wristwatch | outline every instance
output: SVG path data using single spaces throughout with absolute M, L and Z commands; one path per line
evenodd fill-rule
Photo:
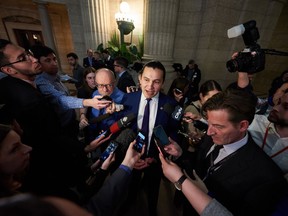
M 179 180 L 174 183 L 175 188 L 180 191 L 182 190 L 182 183 L 187 179 L 186 175 L 183 174 L 180 178 Z

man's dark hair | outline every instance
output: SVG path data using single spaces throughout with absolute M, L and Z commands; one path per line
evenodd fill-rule
M 40 60 L 40 59 L 43 55 L 43 57 L 47 57 L 48 55 L 52 53 L 56 55 L 55 51 L 49 47 L 42 45 L 35 45 L 33 46 L 32 46 L 30 50 L 31 50 L 34 56 L 34 57 L 38 59 L 39 62 Z
M 213 96 L 205 102 L 202 108 L 205 114 L 207 111 L 224 110 L 228 111 L 229 117 L 229 121 L 234 124 L 236 124 L 242 121 L 242 120 L 246 120 L 251 124 L 252 120 L 253 122 L 255 112 L 256 102 L 252 96 L 252 95 L 242 90 L 226 90 L 226 91 L 218 93 L 217 94 Z
M 195 61 L 192 59 L 190 59 L 188 63 L 189 64 L 195 64 Z
M 68 53 L 66 56 L 67 58 L 71 57 L 75 59 L 76 61 L 78 58 L 78 57 L 76 53 L 70 52 L 72 53 Z
M 163 82 L 164 82 L 166 74 L 166 70 L 162 63 L 158 61 L 153 60 L 153 61 L 148 62 L 144 65 L 143 69 L 138 73 L 142 76 L 143 72 L 146 67 L 149 67 L 154 69 L 158 69 L 162 71 L 163 71 Z
M 9 63 L 7 58 L 4 53 L 4 50 L 8 44 L 13 44 L 9 41 L 4 39 L 0 39 L 0 68 L 3 64 L 4 65 Z
M 119 56 L 115 58 L 114 61 L 121 66 L 125 68 L 127 68 L 129 63 L 128 59 L 124 58 L 126 57 Z

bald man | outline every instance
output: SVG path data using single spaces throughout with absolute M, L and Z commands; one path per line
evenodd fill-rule
M 110 70 L 106 68 L 101 68 L 96 71 L 95 76 L 95 81 L 97 89 L 94 93 L 92 97 L 99 96 L 109 96 L 115 104 L 122 104 L 122 100 L 125 93 L 120 90 L 116 87 L 116 79 L 114 73 Z M 99 134 L 99 132 L 107 130 L 113 123 L 119 119 L 118 113 L 116 111 L 107 118 L 99 122 L 92 124 L 88 125 L 91 131 L 92 129 L 91 134 Z M 96 109 L 92 108 L 90 118 L 93 119 L 102 115 L 104 115 L 108 112 L 106 108 L 100 109 Z M 91 137 L 91 140 L 96 138 L 95 137 Z M 86 121 L 88 122 L 87 118 Z

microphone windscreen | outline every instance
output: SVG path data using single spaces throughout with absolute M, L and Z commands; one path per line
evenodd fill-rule
M 172 114 L 172 113 L 174 110 L 174 106 L 170 105 L 172 104 L 167 103 L 165 105 L 164 103 L 163 109 L 168 115 Z
M 137 116 L 133 113 L 128 114 L 127 116 L 125 116 L 118 121 L 118 127 L 121 129 L 128 126 L 136 117 Z
M 237 37 L 241 35 L 245 32 L 245 28 L 243 24 L 242 24 L 235 26 L 229 29 L 228 30 L 227 32 L 228 38 L 233 38 Z
M 184 110 L 181 106 L 177 105 L 179 106 L 176 106 L 174 112 L 172 114 L 172 118 L 175 120 L 180 121 L 184 112 Z
M 90 120 L 89 123 L 90 124 L 94 124 L 102 121 L 110 117 L 111 114 L 107 113 L 102 115 L 101 115 Z
M 117 160 L 118 160 L 122 161 L 124 158 L 126 154 L 126 152 L 131 142 L 135 140 L 136 139 L 136 135 L 132 129 L 128 128 L 127 128 L 122 131 L 121 131 L 114 141 L 118 144 L 118 147 L 115 154 L 116 154 Z

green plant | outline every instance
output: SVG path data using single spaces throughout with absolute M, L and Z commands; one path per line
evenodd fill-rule
M 129 63 L 132 63 L 137 60 L 141 61 L 141 59 L 143 55 L 143 37 L 141 41 L 139 37 L 139 41 L 140 53 L 138 50 L 137 46 L 134 44 L 128 45 L 124 44 L 120 44 L 119 40 L 119 36 L 117 35 L 116 31 L 114 31 L 111 36 L 110 41 L 108 41 L 108 45 L 107 49 L 108 49 L 112 57 L 122 56 L 128 59 Z M 98 45 L 97 50 L 102 51 L 104 50 L 103 45 L 102 43 Z

